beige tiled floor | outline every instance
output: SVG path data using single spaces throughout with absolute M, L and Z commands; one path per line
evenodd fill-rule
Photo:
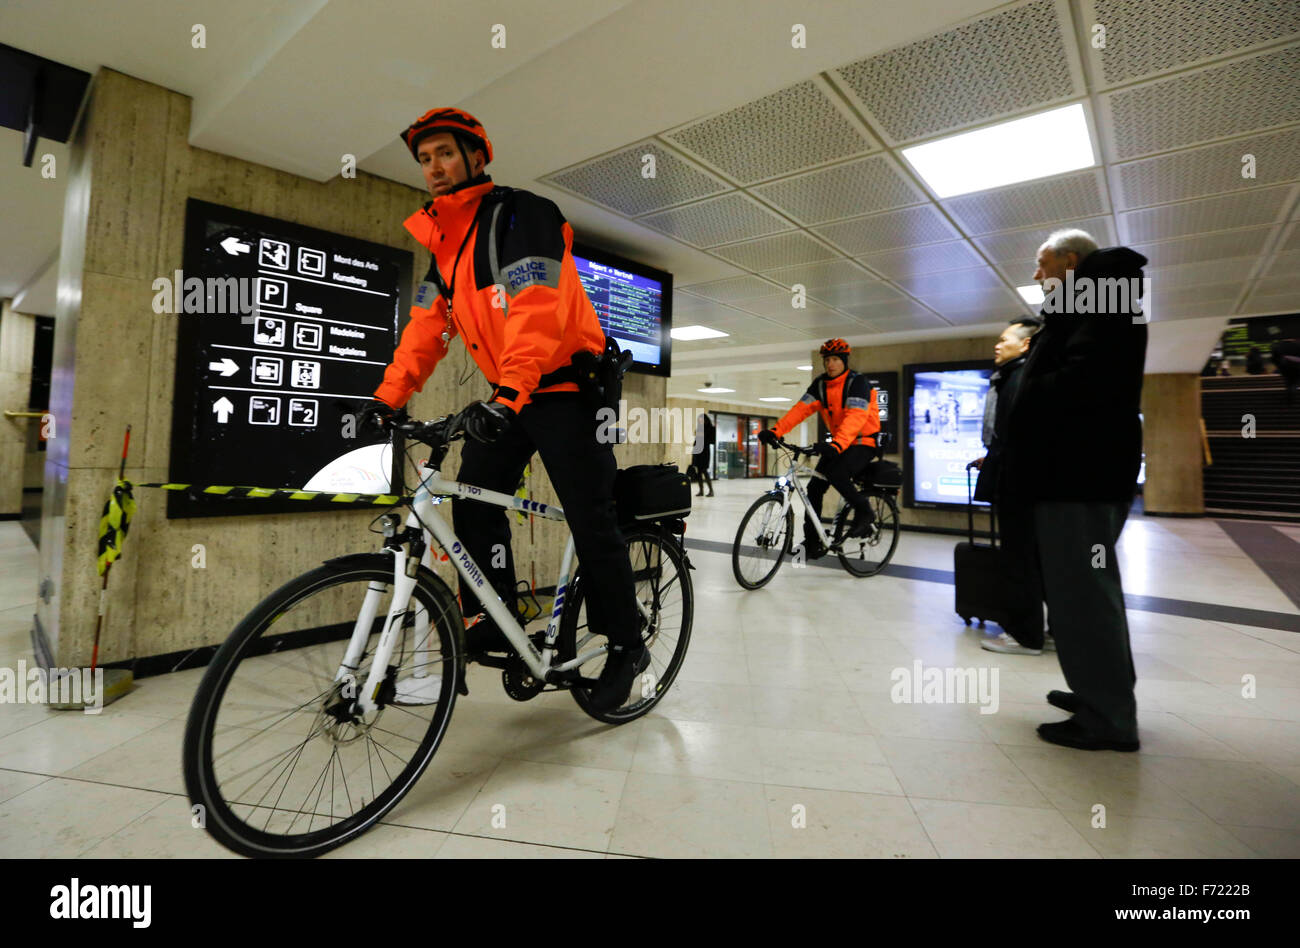
M 857 580 L 837 569 L 786 567 L 766 589 L 744 593 L 731 578 L 729 556 L 693 551 L 696 615 L 690 655 L 676 684 L 652 715 L 611 729 L 587 717 L 562 693 L 519 705 L 503 693 L 496 672 L 472 668 L 469 697 L 459 702 L 443 745 L 423 778 L 381 826 L 333 854 L 339 857 L 400 856 L 449 858 L 754 857 L 1300 857 L 1300 633 L 1131 611 L 1143 749 L 1135 755 L 1078 752 L 1041 743 L 1034 726 L 1063 717 L 1042 696 L 1064 684 L 1055 657 L 1002 656 L 979 649 L 980 630 L 966 627 L 951 612 L 951 586 L 885 576 Z M 193 823 L 178 769 L 184 719 L 201 670 L 151 678 L 97 717 L 0 704 L 0 853 L 18 856 L 217 857 L 227 854 Z M 1132 518 L 1120 545 L 1127 592 L 1293 613 L 1299 611 L 1212 521 Z M 33 661 L 28 634 L 35 584 L 35 553 L 15 523 L 0 524 L 0 570 L 7 598 L 0 602 L 0 666 Z M 999 669 L 997 713 L 983 715 L 975 704 L 902 704 L 890 700 L 893 670 L 923 665 Z M 758 483 L 719 483 L 717 497 L 698 502 L 689 536 L 728 542 Z M 953 539 L 905 532 L 896 563 L 951 570 Z M 1253 676 L 1255 697 L 1242 697 L 1245 675 Z

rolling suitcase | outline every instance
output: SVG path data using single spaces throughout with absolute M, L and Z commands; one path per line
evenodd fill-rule
M 1012 600 L 1008 586 L 1008 573 L 1005 567 L 1003 549 L 997 545 L 996 512 L 990 504 L 990 545 L 984 545 L 975 543 L 973 505 L 971 494 L 970 469 L 968 465 L 968 541 L 957 543 L 954 552 L 955 610 L 968 626 L 974 617 L 982 628 L 990 619 L 1004 628 L 1011 613 L 1007 606 Z

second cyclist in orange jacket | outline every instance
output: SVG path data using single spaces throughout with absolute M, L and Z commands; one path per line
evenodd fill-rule
M 853 485 L 853 479 L 875 458 L 876 436 L 880 430 L 877 393 L 865 377 L 846 367 L 852 349 L 844 339 L 827 340 L 820 349 L 825 373 L 814 380 L 802 398 L 775 424 L 774 429 L 760 433 L 760 440 L 771 445 L 816 411 L 821 415 L 832 435 L 832 440 L 817 445 L 821 456 L 816 471 L 820 475 L 809 482 L 807 492 L 815 513 L 820 516 L 827 486 L 833 486 L 855 508 L 857 515 L 850 536 L 864 536 L 870 531 L 874 518 L 868 499 Z M 811 560 L 826 553 L 809 524 L 805 523 L 804 555 Z

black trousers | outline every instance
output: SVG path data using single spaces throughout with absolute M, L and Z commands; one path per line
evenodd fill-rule
M 618 528 L 612 491 L 617 464 L 611 446 L 596 440 L 597 420 L 585 399 L 575 393 L 542 394 L 526 405 L 499 439 L 489 445 L 466 439 L 458 481 L 509 494 L 514 492 L 533 452 L 539 453 L 565 513 L 583 575 L 588 616 L 592 631 L 605 634 L 613 644 L 634 645 L 640 641 L 640 622 L 634 596 L 634 582 L 624 538 Z M 460 498 L 453 501 L 453 524 L 457 535 L 508 607 L 513 610 L 517 593 L 508 514 L 503 509 Z M 476 596 L 463 580 L 460 585 L 463 613 L 469 617 L 481 610 Z
M 999 535 L 1007 580 L 1013 599 L 1007 606 L 1009 615 L 1004 629 L 1021 645 L 1029 648 L 1042 649 L 1045 638 L 1043 607 L 1044 597 L 1034 517 L 1027 504 L 1017 505 L 1009 499 L 1001 499 L 997 506 Z
M 813 478 L 809 480 L 807 487 L 808 498 L 815 513 L 820 517 L 825 494 L 829 486 L 833 486 L 850 505 L 858 507 L 866 503 L 868 499 L 859 492 L 852 482 L 852 478 L 863 471 L 875 456 L 875 448 L 863 445 L 852 445 L 836 457 L 822 457 L 814 470 L 827 479 Z M 810 525 L 805 521 L 805 535 L 810 541 L 813 537 Z
M 1060 664 L 1067 683 L 1080 705 L 1073 719 L 1091 733 L 1119 740 L 1137 740 L 1135 688 L 1136 676 L 1132 658 L 1120 573 L 1115 548 L 1131 504 L 1124 502 L 1087 502 L 1039 501 L 1031 506 L 1044 590 Z
M 713 484 L 708 472 L 708 462 L 700 456 L 696 456 L 688 468 L 688 476 L 695 482 L 699 489 L 699 495 L 703 495 L 704 487 L 707 481 L 709 493 L 713 494 Z

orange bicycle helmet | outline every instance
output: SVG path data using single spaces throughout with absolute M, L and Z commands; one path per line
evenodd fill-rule
M 420 142 L 429 135 L 438 132 L 451 132 L 463 146 L 466 141 L 473 148 L 482 149 L 485 157 L 485 165 L 493 160 L 492 146 L 481 123 L 468 112 L 455 108 L 438 108 L 427 112 L 406 129 L 400 136 L 414 157 L 419 160 L 417 149 Z
M 851 348 L 845 340 L 837 337 L 826 341 L 820 348 L 819 355 L 823 357 L 832 355 L 847 359 L 851 352 Z

